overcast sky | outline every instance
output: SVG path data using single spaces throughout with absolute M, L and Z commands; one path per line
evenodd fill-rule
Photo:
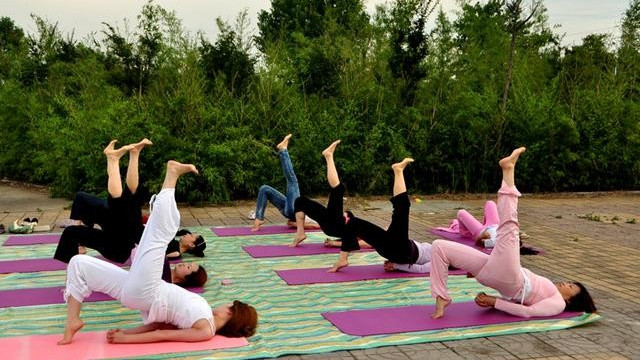
M 101 23 L 106 22 L 115 25 L 121 25 L 126 17 L 132 25 L 136 24 L 136 17 L 146 0 L 0 0 L 0 16 L 7 16 L 14 20 L 16 24 L 28 32 L 33 32 L 35 27 L 30 15 L 32 13 L 48 19 L 52 23 L 58 22 L 59 27 L 64 34 L 74 31 L 76 39 L 82 39 L 92 32 L 97 32 L 103 29 Z M 545 5 L 548 9 L 549 20 L 552 25 L 560 25 L 556 32 L 565 34 L 564 44 L 579 44 L 583 37 L 591 33 L 610 33 L 617 37 L 622 16 L 629 4 L 629 0 L 546 0 Z M 202 31 L 213 41 L 217 35 L 216 18 L 220 17 L 233 23 L 238 13 L 244 9 L 248 9 L 253 31 L 257 32 L 257 14 L 261 9 L 270 9 L 270 0 L 156 0 L 155 3 L 166 9 L 175 11 L 183 26 L 192 33 Z M 458 8 L 456 0 L 442 0 L 441 4 L 444 10 L 453 15 L 453 11 Z M 364 0 L 367 8 L 371 14 L 377 5 L 386 2 L 382 0 Z

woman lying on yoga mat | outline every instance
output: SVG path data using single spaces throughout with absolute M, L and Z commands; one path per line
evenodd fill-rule
M 387 230 L 367 221 L 356 217 L 350 212 L 346 212 L 342 220 L 344 227 L 341 249 L 338 260 L 328 272 L 337 272 L 348 265 L 349 252 L 359 249 L 357 238 L 365 241 L 387 260 L 384 265 L 386 271 L 399 270 L 420 273 L 431 272 L 431 245 L 427 243 L 422 243 L 409 239 L 408 235 L 409 227 L 409 217 L 410 201 L 406 189 L 403 171 L 408 164 L 415 160 L 406 157 L 404 160 L 391 166 L 394 172 L 393 196 L 390 200 L 393 206 L 392 219 Z
M 306 216 L 317 222 L 325 234 L 331 236 L 339 238 L 343 237 L 344 225 L 343 196 L 345 191 L 345 187 L 340 181 L 333 157 L 333 153 L 341 140 L 337 140 L 321 153 L 326 160 L 327 170 L 327 179 L 331 189 L 329 195 L 328 202 L 326 207 L 319 203 L 304 196 L 301 196 L 296 199 L 294 205 L 297 229 L 296 235 L 291 246 L 296 246 L 306 239 L 305 228 L 303 225 Z M 342 239 L 332 240 L 327 238 L 324 243 L 326 247 L 342 247 Z M 358 243 L 361 248 L 372 248 L 365 241 L 359 240 Z
M 139 186 L 138 163 L 141 150 L 146 146 L 153 144 L 147 138 L 142 141 L 115 149 L 115 139 L 103 150 L 107 158 L 108 188 L 109 197 L 106 202 L 98 197 L 80 192 L 73 203 L 71 218 L 79 221 L 84 225 L 78 225 L 66 227 L 62 234 L 54 256 L 57 260 L 68 263 L 72 257 L 80 253 L 86 253 L 86 248 L 91 248 L 96 250 L 109 260 L 118 263 L 124 263 L 129 259 L 132 250 L 139 241 L 143 231 L 141 205 L 147 201 L 141 196 L 146 196 L 146 190 L 140 191 Z M 172 274 L 168 260 L 164 264 L 162 279 L 168 282 L 173 282 L 182 286 L 202 286 L 206 282 L 207 276 L 206 272 L 199 264 L 180 265 L 180 271 L 178 275 Z M 120 158 L 129 152 L 129 163 L 126 176 L 126 186 L 124 190 L 121 181 L 119 164 Z M 192 274 L 185 274 L 186 269 L 192 269 Z M 94 228 L 95 223 L 99 224 L 101 229 Z
M 431 317 L 436 318 L 444 317 L 444 310 L 451 301 L 447 288 L 448 267 L 451 266 L 465 270 L 474 276 L 479 283 L 496 290 L 501 294 L 500 298 L 480 293 L 475 300 L 478 305 L 484 307 L 493 307 L 513 315 L 524 317 L 557 315 L 566 309 L 574 311 L 595 312 L 596 308 L 592 299 L 585 287 L 579 282 L 569 283 L 565 282 L 553 283 L 548 279 L 521 267 L 519 250 L 519 227 L 517 213 L 517 205 L 520 194 L 515 185 L 515 166 L 519 156 L 526 150 L 522 147 L 513 151 L 511 155 L 500 160 L 503 176 L 502 185 L 498 192 L 498 211 L 500 220 L 495 247 L 489 255 L 465 245 L 450 241 L 436 240 L 432 243 L 432 257 L 431 286 L 432 294 L 436 301 L 436 309 Z
M 300 195 L 299 187 L 297 178 L 294 172 L 293 167 L 288 151 L 288 144 L 292 135 L 289 134 L 276 146 L 287 184 L 286 195 L 284 195 L 272 187 L 267 185 L 262 185 L 259 190 L 257 200 L 255 214 L 254 225 L 251 230 L 257 232 L 265 222 L 264 217 L 267 204 L 267 200 L 272 203 L 288 221 L 288 224 L 291 228 L 296 226 L 294 211 L 294 202 Z M 317 228 L 317 224 L 305 223 L 306 228 Z
M 142 141 L 115 149 L 116 140 L 111 141 L 104 151 L 107 158 L 108 188 L 109 197 L 105 204 L 101 199 L 85 193 L 79 193 L 72 206 L 72 219 L 81 220 L 84 225 L 79 225 L 66 227 L 61 236 L 54 258 L 63 262 L 68 263 L 73 256 L 79 253 L 85 253 L 87 248 L 95 249 L 108 259 L 118 263 L 124 263 L 129 259 L 131 251 L 139 240 L 143 230 L 141 206 L 147 201 L 148 197 L 145 191 L 139 191 L 139 184 L 138 165 L 140 153 L 145 146 L 153 144 L 147 138 Z M 119 160 L 127 151 L 129 155 L 129 162 L 126 177 L 126 187 L 123 188 L 120 177 Z M 93 228 L 94 223 L 98 223 L 102 229 Z
M 414 160 L 408 158 L 392 166 L 395 175 L 394 180 L 394 197 L 390 200 L 394 206 L 394 210 L 391 223 L 387 231 L 376 225 L 355 217 L 350 211 L 343 212 L 343 202 L 344 186 L 340 181 L 333 157 L 334 151 L 341 140 L 337 140 L 322 152 L 327 162 L 327 178 L 331 188 L 327 207 L 305 197 L 301 197 L 296 200 L 295 206 L 297 219 L 303 213 L 317 221 L 325 234 L 341 238 L 341 250 L 339 260 L 328 272 L 337 272 L 342 268 L 348 266 L 348 252 L 360 249 L 360 244 L 365 243 L 376 250 L 379 254 L 387 259 L 384 265 L 386 271 L 400 270 L 410 272 L 422 273 L 430 271 L 430 244 L 416 242 L 408 238 L 408 221 L 410 204 L 404 180 L 403 171 L 407 164 Z M 304 232 L 299 225 L 297 234 L 292 245 L 295 246 L 305 239 Z
M 479 221 L 465 209 L 458 210 L 456 219 L 452 221 L 449 229 L 453 229 L 461 235 L 473 239 L 477 247 L 493 248 L 495 244 L 497 235 L 497 230 L 499 223 L 499 217 L 496 203 L 490 200 L 485 203 L 482 222 Z M 523 244 L 520 240 L 520 255 L 535 255 L 539 253 L 539 250 L 528 245 Z M 528 237 L 523 231 L 519 231 L 519 236 L 521 240 Z
M 204 238 L 199 234 L 191 233 L 189 230 L 181 229 L 176 234 L 167 247 L 166 256 L 171 260 L 180 259 L 183 253 L 187 253 L 197 257 L 204 257 L 204 252 L 206 245 Z
M 71 343 L 73 336 L 85 325 L 80 318 L 82 301 L 94 291 L 99 291 L 107 294 L 120 301 L 126 307 L 140 311 L 145 324 L 136 328 L 108 330 L 107 339 L 109 343 L 146 343 L 162 341 L 205 341 L 217 334 L 233 337 L 250 336 L 254 334 L 257 324 L 257 311 L 252 307 L 239 301 L 212 309 L 204 298 L 180 287 L 160 280 L 167 244 L 178 229 L 180 222 L 180 215 L 174 197 L 176 184 L 180 176 L 189 172 L 198 173 L 194 165 L 168 161 L 166 173 L 161 192 L 152 199 L 151 214 L 129 271 L 124 270 L 110 263 L 85 255 L 74 256 L 69 263 L 64 297 L 67 302 L 67 318 L 63 338 L 57 343 L 61 345 Z

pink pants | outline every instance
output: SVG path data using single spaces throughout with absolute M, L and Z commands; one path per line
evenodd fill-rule
M 519 248 L 519 227 L 517 215 L 517 206 L 520 193 L 515 187 L 510 188 L 503 182 L 498 194 L 498 202 L 497 206 L 500 222 L 497 231 L 496 243 L 490 255 L 486 254 L 471 247 L 451 241 L 443 240 L 436 240 L 432 243 L 431 276 L 431 290 L 434 298 L 439 297 L 450 301 L 447 288 L 448 267 L 450 265 L 473 274 L 479 283 L 499 291 L 503 296 L 510 297 L 516 296 L 523 286 L 523 279 L 521 271 Z
M 490 226 L 499 224 L 499 217 L 497 207 L 495 201 L 487 201 L 484 207 L 483 222 L 481 223 L 467 211 L 463 209 L 458 211 L 457 217 L 459 225 L 459 233 L 464 236 L 474 238 L 472 239 L 477 240 L 485 229 Z

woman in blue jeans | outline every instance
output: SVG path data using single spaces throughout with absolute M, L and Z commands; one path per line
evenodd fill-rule
M 287 184 L 286 195 L 272 187 L 267 185 L 262 185 L 259 190 L 257 200 L 254 224 L 252 231 L 258 231 L 265 221 L 264 216 L 267 204 L 267 201 L 273 204 L 288 221 L 288 226 L 295 227 L 295 221 L 294 202 L 300 196 L 300 192 L 297 178 L 294 172 L 290 157 L 288 151 L 288 144 L 292 135 L 288 134 L 276 147 L 277 148 L 280 160 Z

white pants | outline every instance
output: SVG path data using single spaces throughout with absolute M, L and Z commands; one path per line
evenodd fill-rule
M 129 271 L 124 270 L 113 264 L 85 255 L 75 255 L 68 264 L 66 288 L 64 295 L 66 301 L 70 295 L 80 303 L 94 291 L 99 291 L 107 294 L 117 299 L 126 307 L 143 311 L 148 311 L 156 297 L 159 286 L 163 280 L 161 278 L 167 245 L 173 238 L 179 227 L 180 221 L 180 216 L 174 197 L 175 189 L 164 189 L 156 196 L 153 209 L 144 231 L 138 248 Z

